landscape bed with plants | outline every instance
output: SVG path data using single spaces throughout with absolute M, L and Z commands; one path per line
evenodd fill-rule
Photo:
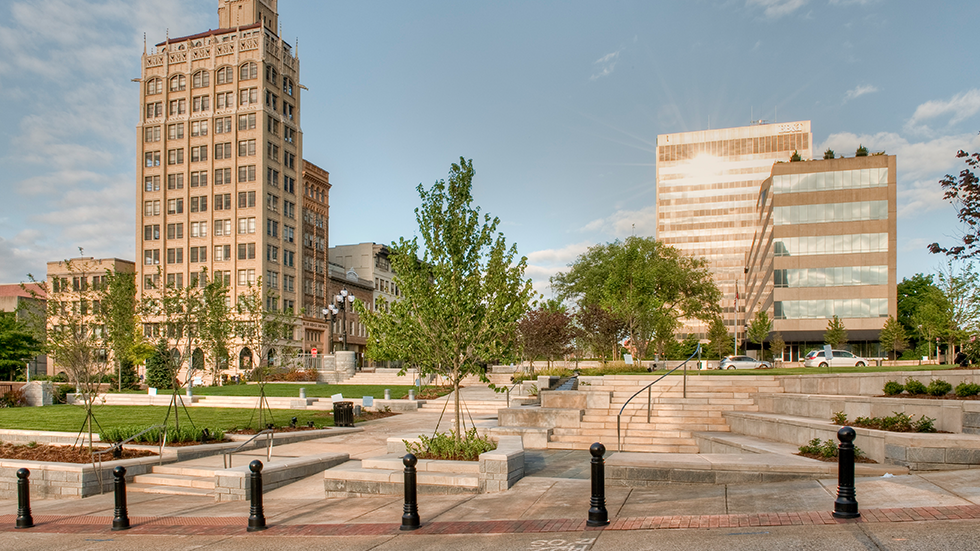
M 980 384 L 962 382 L 954 388 L 949 382 L 939 379 L 933 380 L 927 385 L 909 377 L 904 384 L 889 380 L 884 386 L 883 391 L 885 397 L 908 397 L 928 399 L 980 400 Z

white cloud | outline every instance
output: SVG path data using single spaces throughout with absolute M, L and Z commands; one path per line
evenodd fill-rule
M 932 100 L 919 105 L 912 116 L 907 122 L 905 126 L 906 131 L 932 135 L 932 130 L 926 122 L 938 118 L 948 118 L 945 126 L 950 127 L 974 116 L 980 111 L 980 90 L 976 88 L 956 95 L 948 100 Z
M 746 7 L 755 7 L 764 8 L 764 13 L 766 17 L 773 19 L 777 19 L 795 11 L 806 4 L 807 0 L 746 0 Z
M 948 207 L 938 182 L 946 173 L 958 173 L 963 163 L 955 155 L 958 150 L 980 150 L 980 136 L 969 134 L 945 136 L 922 142 L 911 142 L 896 133 L 883 133 L 859 135 L 851 133 L 838 133 L 832 135 L 815 150 L 818 155 L 828 148 L 835 150 L 838 155 L 853 156 L 858 146 L 863 145 L 872 152 L 881 151 L 897 156 L 897 182 L 898 214 L 900 218 L 912 217 L 920 213 Z
M 534 290 L 547 298 L 552 298 L 549 279 L 559 272 L 567 270 L 569 265 L 579 256 L 587 251 L 593 244 L 587 240 L 579 243 L 571 244 L 559 249 L 547 249 L 528 253 L 528 265 L 524 274 L 531 279 Z
M 608 76 L 614 71 L 619 56 L 622 49 L 605 55 L 594 62 L 594 65 L 599 65 L 599 70 L 590 76 L 589 80 L 592 81 Z
M 134 102 L 138 86 L 129 80 L 140 75 L 140 60 L 145 31 L 151 44 L 164 40 L 168 27 L 186 35 L 199 31 L 210 10 L 191 0 L 177 0 L 159 4 L 121 0 L 46 0 L 45 2 L 12 1 L 0 9 L 5 18 L 0 23 L 0 96 L 7 107 L 4 129 L 0 131 L 6 142 L 0 161 L 6 169 L 2 185 L 25 199 L 14 198 L 13 205 L 31 204 L 32 216 L 24 209 L 12 213 L 4 223 L 0 244 L 0 279 L 19 282 L 28 270 L 43 277 L 44 262 L 78 255 L 78 245 L 89 255 L 131 258 L 134 254 L 136 184 L 133 171 L 138 104 Z
M 589 232 L 599 232 L 620 239 L 633 235 L 644 236 L 655 236 L 657 224 L 656 217 L 656 205 L 651 205 L 638 210 L 632 210 L 620 209 L 611 216 L 594 220 L 585 225 L 581 230 Z
M 853 89 L 846 91 L 844 102 L 846 102 L 864 95 L 876 92 L 879 90 L 873 85 L 860 85 Z

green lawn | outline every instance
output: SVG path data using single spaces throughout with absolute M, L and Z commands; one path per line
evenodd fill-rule
M 299 397 L 299 388 L 305 388 L 307 398 L 326 398 L 339 393 L 346 398 L 361 398 L 365 396 L 372 396 L 378 399 L 383 399 L 385 389 L 390 389 L 392 399 L 402 399 L 406 397 L 410 388 L 415 388 L 410 385 L 397 386 L 373 385 L 331 385 L 310 383 L 306 384 L 288 383 L 266 383 L 265 388 L 265 394 L 269 397 Z M 193 387 L 194 396 L 259 396 L 259 384 L 246 384 L 244 385 L 206 386 Z M 162 389 L 158 392 L 164 394 L 171 391 Z M 181 395 L 185 392 L 182 388 Z
M 25 407 L 4 409 L 0 419 L 0 428 L 7 429 L 77 432 L 86 418 L 83 407 L 70 405 L 55 405 L 38 408 Z M 94 412 L 96 420 L 104 428 L 136 425 L 146 427 L 163 423 L 168 408 L 163 406 L 106 406 L 95 406 Z M 252 409 L 191 407 L 186 409 L 195 426 L 231 430 L 237 428 L 247 428 L 251 416 L 256 415 L 252 420 L 252 427 L 257 426 L 257 412 Z M 272 419 L 277 426 L 287 425 L 293 416 L 297 417 L 299 424 L 304 425 L 311 421 L 317 426 L 333 426 L 333 417 L 326 411 L 292 410 L 277 410 L 271 412 Z M 187 414 L 182 407 L 179 412 L 181 425 L 187 422 Z M 171 410 L 169 422 L 173 424 L 174 418 Z M 264 413 L 267 419 L 270 414 L 267 409 Z

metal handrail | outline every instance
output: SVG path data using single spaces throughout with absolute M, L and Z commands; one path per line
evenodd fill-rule
M 246 446 L 263 434 L 267 434 L 268 436 L 266 444 L 267 450 L 267 462 L 271 462 L 272 451 L 274 439 L 274 429 L 265 429 L 255 434 L 249 439 L 233 450 L 223 452 L 223 464 L 225 469 L 228 469 L 232 467 L 232 462 L 231 458 L 232 454 L 239 452 Z
M 622 451 L 621 438 L 621 417 L 626 407 L 631 401 L 634 398 L 645 390 L 647 391 L 648 404 L 647 413 L 647 423 L 650 423 L 652 407 L 652 386 L 656 384 L 675 371 L 683 367 L 685 372 L 684 387 L 684 396 L 686 399 L 686 364 L 697 355 L 700 363 L 701 346 L 699 343 L 694 353 L 679 365 L 665 373 L 655 380 L 639 390 L 634 394 L 624 403 L 617 416 L 617 451 Z
M 522 395 L 523 389 L 523 381 L 513 385 L 509 387 L 505 387 L 506 399 L 507 407 L 510 408 L 510 393 L 512 389 L 520 387 L 520 392 Z
M 162 458 L 162 448 L 164 447 L 166 440 L 166 425 L 154 425 L 122 441 L 113 444 L 113 445 L 106 449 L 93 452 L 93 455 L 99 456 L 99 460 L 101 464 L 102 455 L 108 453 L 112 452 L 117 449 L 121 449 L 123 445 L 128 443 L 148 432 L 155 429 L 163 429 L 159 454 Z

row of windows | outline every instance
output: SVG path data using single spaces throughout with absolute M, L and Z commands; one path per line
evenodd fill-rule
M 203 287 L 207 284 L 208 278 L 206 272 L 202 271 L 200 272 L 191 272 L 189 280 L 191 287 Z M 226 271 L 217 270 L 212 272 L 210 280 L 219 282 L 227 286 L 231 286 L 231 271 Z M 156 289 L 160 287 L 160 274 L 145 274 L 143 280 L 143 288 L 148 290 L 152 289 Z M 166 278 L 167 286 L 177 288 L 183 288 L 184 280 L 184 273 L 168 273 Z M 144 324 L 144 331 L 147 336 L 159 336 L 157 324 Z M 226 302 L 230 304 L 230 297 L 226 297 Z
M 239 67 L 239 80 L 255 80 L 258 76 L 258 65 L 254 62 L 246 62 Z M 194 73 L 191 78 L 192 89 L 209 87 L 211 78 L 209 70 L 201 70 Z M 218 85 L 234 83 L 234 72 L 231 66 L 220 67 L 215 72 L 215 80 Z M 185 91 L 188 79 L 185 74 L 173 75 L 169 80 L 169 88 L 171 92 Z M 163 92 L 163 79 L 154 77 L 146 82 L 146 95 L 155 95 Z M 287 77 L 283 75 L 282 82 L 283 93 L 293 96 L 293 82 Z M 271 81 L 276 83 L 274 67 L 267 66 L 267 77 L 271 76 L 268 70 L 272 69 Z
M 232 210 L 231 193 L 227 194 L 214 194 L 214 210 Z M 197 196 L 189 198 L 190 212 L 207 212 L 208 196 Z M 255 207 L 255 191 L 238 192 L 238 208 L 250 208 Z M 161 211 L 161 200 L 146 200 L 144 204 L 144 216 L 159 216 Z M 167 214 L 182 214 L 184 210 L 184 198 L 167 199 Z M 287 216 L 294 211 L 295 204 L 285 201 L 284 205 L 289 205 Z
M 807 268 L 797 269 L 774 269 L 774 286 L 782 288 L 855 286 L 862 285 L 886 285 L 888 281 L 888 266 L 855 266 L 848 267 Z
M 190 121 L 190 137 L 196 137 L 208 136 L 210 119 Z M 254 130 L 256 126 L 256 113 L 238 115 L 238 131 Z M 215 117 L 214 122 L 214 134 L 230 133 L 232 129 L 232 117 Z M 185 135 L 185 122 L 180 122 L 167 125 L 167 135 L 169 140 L 183 139 Z M 144 128 L 144 142 L 149 143 L 160 142 L 162 135 L 162 126 L 149 126 Z M 286 133 L 286 142 L 292 144 L 296 131 L 289 127 L 285 127 Z M 277 133 L 278 135 L 278 121 L 274 121 L 270 115 L 269 120 L 276 123 Z
M 809 133 L 793 133 L 783 135 L 704 142 L 690 144 L 668 145 L 657 147 L 658 158 L 660 162 L 692 159 L 702 153 L 718 156 L 761 154 L 782 151 L 788 152 L 809 149 Z
M 888 298 L 858 298 L 856 299 L 819 300 L 799 301 L 775 301 L 774 306 L 774 315 L 776 319 L 829 319 L 835 316 L 842 318 L 865 318 L 888 317 Z
M 258 88 L 253 88 L 238 90 L 238 105 L 243 106 L 258 105 Z M 211 95 L 192 96 L 191 107 L 193 113 L 201 113 L 211 111 Z M 214 104 L 216 110 L 235 107 L 234 92 L 222 92 L 215 95 Z M 187 98 L 182 98 L 169 100 L 167 112 L 169 116 L 183 115 L 187 113 Z M 150 119 L 164 116 L 164 103 L 160 101 L 152 101 L 145 104 L 145 118 Z M 294 106 L 284 101 L 282 105 L 282 114 L 290 121 L 294 121 Z M 292 139 L 288 140 L 292 144 Z
M 773 225 L 789 225 L 813 223 L 839 222 L 873 220 L 883 220 L 888 218 L 888 200 L 876 201 L 801 205 L 774 207 L 773 212 Z
M 850 189 L 858 189 L 888 186 L 888 168 L 871 168 L 864 169 L 830 172 L 824 172 L 804 174 L 780 175 L 772 177 L 773 193 L 790 193 Z
M 790 237 L 778 238 L 774 240 L 774 256 L 799 256 L 862 253 L 888 252 L 888 233 L 871 233 L 869 234 L 851 234 L 843 235 Z

